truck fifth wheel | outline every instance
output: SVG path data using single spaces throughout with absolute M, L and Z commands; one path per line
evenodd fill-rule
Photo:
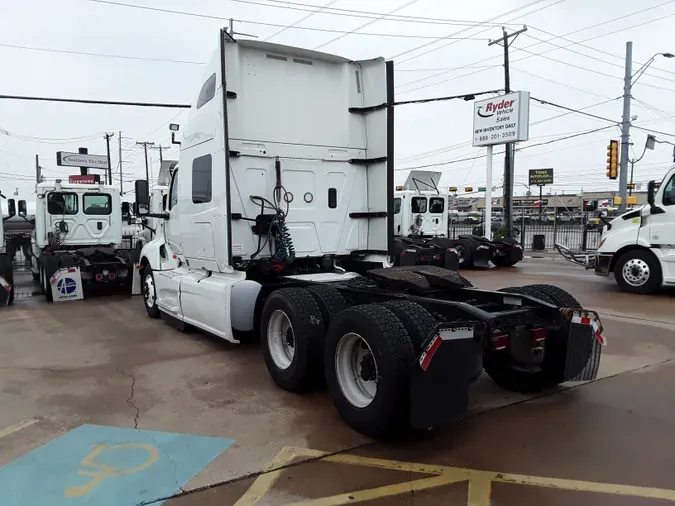
M 523 391 L 547 389 L 565 381 L 596 377 L 602 340 L 598 315 L 582 309 L 572 296 L 557 288 L 543 285 L 500 291 L 477 290 L 455 271 L 432 265 L 394 266 L 394 64 L 381 58 L 358 61 L 299 48 L 247 40 L 237 41 L 221 29 L 217 50 L 208 65 L 184 131 L 178 168 L 171 173 L 168 203 L 163 212 L 149 213 L 148 181 L 136 181 L 136 207 L 147 216 L 164 220 L 158 236 L 143 247 L 140 258 L 144 306 L 149 317 L 165 319 L 179 328 L 189 324 L 233 343 L 258 337 L 270 376 L 281 388 L 298 393 L 317 387 L 324 377 L 340 417 L 353 428 L 372 437 L 385 437 L 413 429 L 427 429 L 462 418 L 466 414 L 470 383 L 484 370 L 502 387 Z

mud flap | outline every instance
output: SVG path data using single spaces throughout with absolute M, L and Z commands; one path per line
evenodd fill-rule
M 52 294 L 53 302 L 62 302 L 80 300 L 84 298 L 80 271 L 79 267 L 61 267 L 51 277 L 49 281 Z
M 565 381 L 588 381 L 596 379 L 600 363 L 602 346 L 606 345 L 606 340 L 603 334 L 603 327 L 596 312 L 592 311 L 564 309 L 560 310 L 570 321 L 570 327 L 564 377 Z
M 132 270 L 132 282 L 131 295 L 139 295 L 142 293 L 141 288 L 142 279 L 141 278 L 141 266 L 137 264 L 134 264 Z
M 483 244 L 479 244 L 476 248 L 473 257 L 473 263 L 474 267 L 479 268 L 489 268 L 491 255 L 491 250 L 489 245 Z
M 429 339 L 422 353 L 411 367 L 410 385 L 409 420 L 412 428 L 422 430 L 460 420 L 466 416 L 468 408 L 468 391 L 471 380 L 475 373 L 473 365 L 476 361 L 474 355 L 481 352 L 481 345 L 475 341 L 475 323 L 468 322 L 440 323 Z
M 8 307 L 11 293 L 12 289 L 13 291 L 13 286 L 4 278 L 0 275 L 0 307 Z

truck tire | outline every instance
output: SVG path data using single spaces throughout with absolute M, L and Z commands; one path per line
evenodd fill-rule
M 382 305 L 390 310 L 399 318 L 409 335 L 416 353 L 421 352 L 424 344 L 428 336 L 434 329 L 437 323 L 432 314 L 419 304 L 409 301 L 397 300 L 383 303 Z
M 473 266 L 473 256 L 476 250 L 477 244 L 474 240 L 467 238 L 461 238 L 456 241 L 455 249 L 456 248 L 459 254 L 459 268 L 464 269 L 469 268 Z
M 11 260 L 8 255 L 0 255 L 0 276 L 10 285 L 10 289 L 8 301 L 8 305 L 11 305 L 13 303 L 15 295 L 15 290 L 13 274 L 13 269 Z M 0 287 L 0 290 L 4 290 L 4 288 Z
M 662 278 L 662 274 L 661 267 L 658 261 L 650 251 L 642 249 L 635 249 L 626 252 L 619 257 L 614 267 L 614 275 L 617 283 L 622 290 L 630 293 L 647 294 L 655 292 L 661 286 Z
M 47 301 L 49 302 L 53 302 L 53 297 L 50 279 L 59 268 L 59 258 L 51 254 L 44 254 L 41 258 L 41 264 L 43 271 L 43 291 Z
M 160 317 L 160 311 L 156 302 L 157 297 L 156 292 L 156 287 L 154 279 L 154 275 L 151 267 L 148 263 L 142 270 L 142 278 L 141 289 L 145 308 L 149 317 L 156 319 Z
M 325 336 L 325 326 L 320 307 L 308 290 L 301 288 L 285 288 L 274 291 L 267 299 L 263 307 L 261 322 L 261 343 L 264 357 L 269 373 L 276 384 L 285 390 L 293 392 L 301 392 L 321 383 L 320 378 L 323 367 L 322 355 Z
M 318 305 L 322 315 L 325 327 L 329 325 L 333 318 L 348 307 L 348 303 L 340 292 L 336 288 L 326 285 L 318 285 L 305 288 L 311 294 Z
M 576 371 L 566 371 L 567 348 L 570 324 L 565 322 L 559 331 L 548 334 L 545 345 L 544 360 L 539 370 L 533 372 L 515 368 L 508 353 L 486 351 L 484 359 L 484 368 L 496 384 L 505 389 L 520 392 L 535 392 L 552 388 L 565 381 L 566 372 L 568 377 L 573 377 L 582 370 L 585 363 Z M 581 306 L 571 294 L 555 286 L 539 284 L 505 288 L 499 291 L 531 296 L 559 307 L 570 307 L 581 308 Z M 587 351 L 589 359 L 593 349 L 589 346 Z
M 364 435 L 377 438 L 394 436 L 409 429 L 408 405 L 409 377 L 411 365 L 415 360 L 415 353 L 412 341 L 400 319 L 386 305 L 368 304 L 348 308 L 335 318 L 328 329 L 324 357 L 326 380 L 335 406 L 341 418 L 350 426 Z

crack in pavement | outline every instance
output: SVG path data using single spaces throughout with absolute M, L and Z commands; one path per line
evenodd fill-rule
M 136 384 L 136 378 L 130 374 L 118 367 L 117 368 L 116 368 L 120 374 L 131 379 L 130 393 L 125 402 L 135 410 L 134 421 L 134 430 L 141 430 L 139 427 L 140 409 L 136 404 L 134 400 Z M 178 482 L 177 473 L 177 464 L 169 452 L 160 445 L 158 441 L 146 432 L 145 433 L 166 456 L 172 464 L 175 484 L 181 493 L 187 493 Z

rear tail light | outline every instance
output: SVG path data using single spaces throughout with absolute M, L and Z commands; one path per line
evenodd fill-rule
M 509 338 L 509 334 L 496 334 L 491 336 L 490 340 L 493 350 L 502 350 L 508 347 Z
M 115 273 L 110 273 L 109 275 L 109 279 L 112 280 L 114 280 L 116 276 Z
M 536 329 L 532 329 L 531 333 L 533 341 L 537 343 L 546 339 L 547 337 L 547 332 L 546 328 L 534 328 Z
M 95 277 L 96 281 L 102 281 L 103 279 L 103 275 L 99 273 L 97 273 Z

